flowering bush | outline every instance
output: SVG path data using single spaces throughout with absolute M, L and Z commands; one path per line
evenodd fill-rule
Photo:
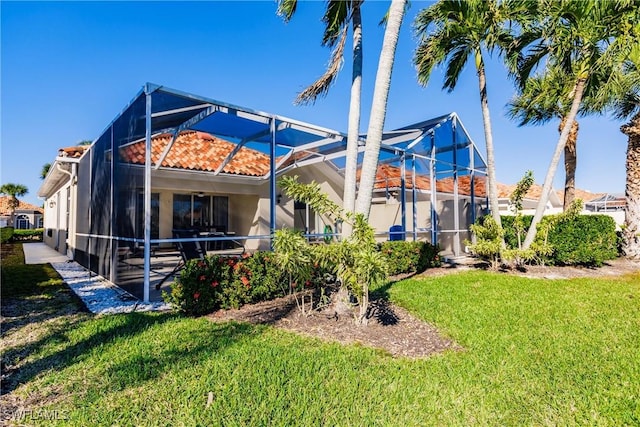
M 214 256 L 199 260 L 192 260 L 188 262 L 173 285 L 171 294 L 163 291 L 163 298 L 175 308 L 188 315 L 200 315 L 209 313 L 221 307 L 225 301 L 223 288 L 227 287 L 233 273 L 234 259 Z
M 440 266 L 439 248 L 426 242 L 416 241 L 387 241 L 379 244 L 379 249 L 383 256 L 387 261 L 390 275 L 414 272 L 421 272 L 428 268 Z

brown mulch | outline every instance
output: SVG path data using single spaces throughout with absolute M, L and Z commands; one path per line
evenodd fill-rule
M 405 310 L 382 299 L 372 301 L 367 325 L 357 325 L 350 315 L 337 316 L 335 312 L 330 310 L 320 311 L 311 310 L 304 315 L 299 308 L 293 295 L 278 299 L 244 306 L 239 309 L 218 311 L 208 317 L 215 321 L 226 321 L 231 320 L 247 322 L 255 324 L 267 324 L 304 335 L 319 338 L 326 341 L 335 341 L 345 344 L 355 344 L 382 349 L 397 357 L 421 358 L 450 349 L 461 349 L 454 342 L 440 335 L 435 327 L 414 317 Z
M 303 315 L 298 307 L 294 295 L 252 305 L 247 305 L 235 310 L 220 310 L 207 317 L 214 321 L 227 321 L 232 320 L 257 324 L 267 324 L 304 335 L 319 338 L 326 341 L 335 341 L 345 344 L 358 344 L 383 350 L 395 357 L 422 358 L 448 350 L 463 350 L 458 344 L 440 334 L 434 326 L 416 318 L 402 308 L 382 299 L 372 301 L 368 326 L 357 325 L 351 316 L 338 316 L 332 311 L 308 311 Z M 563 279 L 579 277 L 609 277 L 623 274 L 640 272 L 640 261 L 631 261 L 623 259 L 615 259 L 598 268 L 572 267 L 528 266 L 525 270 L 507 269 L 500 270 L 505 274 L 514 274 L 532 278 Z M 486 267 L 480 264 L 464 265 L 450 265 L 446 264 L 442 267 L 429 269 L 415 277 L 433 277 Z M 395 277 L 400 280 L 405 277 Z

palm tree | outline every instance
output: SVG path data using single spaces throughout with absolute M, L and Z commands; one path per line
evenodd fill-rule
M 558 130 L 560 134 L 566 123 L 570 105 L 569 98 L 571 87 L 564 74 L 558 70 L 550 72 L 547 76 L 536 76 L 528 79 L 525 87 L 518 96 L 513 99 L 508 105 L 508 115 L 514 119 L 519 119 L 519 126 L 530 124 L 538 125 L 546 123 L 552 119 L 556 118 L 560 120 Z M 574 120 L 564 151 L 565 175 L 564 200 L 563 205 L 565 212 L 575 199 L 575 174 L 577 163 L 577 140 L 579 128 L 578 120 Z
M 612 64 L 621 58 L 621 52 L 627 52 L 633 37 L 629 35 L 637 17 L 637 0 L 620 0 L 603 2 L 595 0 L 540 0 L 540 13 L 541 19 L 537 26 L 530 28 L 527 37 L 536 40 L 530 46 L 518 65 L 520 83 L 523 88 L 532 71 L 543 61 L 546 63 L 545 71 L 558 67 L 572 82 L 570 109 L 550 163 L 532 222 L 524 242 L 523 248 L 528 249 L 535 239 L 537 226 L 544 213 L 556 170 L 576 117 L 582 105 L 585 93 L 589 85 L 598 86 L 597 79 L 603 75 L 597 71 L 613 68 Z
M 349 22 L 353 30 L 353 65 L 348 126 L 344 190 L 343 199 L 345 211 L 352 212 L 355 208 L 356 180 L 359 130 L 360 124 L 361 108 L 362 64 L 363 60 L 362 39 L 361 5 L 364 0 L 351 0 L 347 1 L 329 0 L 323 18 L 326 27 L 321 45 L 334 48 L 330 62 L 324 74 L 312 84 L 300 93 L 296 99 L 295 104 L 315 102 L 318 96 L 326 95 L 331 85 L 337 76 L 343 62 L 344 50 Z M 297 0 L 280 0 L 278 6 L 278 13 L 287 23 L 293 16 L 297 8 Z M 351 234 L 351 226 L 346 222 L 343 226 L 343 236 L 346 237 Z
M 51 167 L 51 164 L 49 163 L 45 163 L 42 167 L 40 175 L 40 179 L 44 180 L 46 177 Z
M 392 0 L 387 16 L 385 33 L 377 70 L 373 96 L 373 101 L 369 121 L 366 141 L 366 145 L 355 212 L 360 213 L 368 218 L 374 186 L 385 119 L 388 96 L 396 48 L 401 25 L 405 12 L 407 0 Z
M 418 81 L 421 85 L 426 86 L 436 65 L 446 64 L 443 88 L 450 92 L 455 89 L 459 76 L 470 58 L 474 59 L 478 80 L 486 146 L 488 191 L 489 205 L 493 218 L 497 224 L 501 224 L 499 211 L 493 138 L 488 99 L 484 57 L 497 49 L 503 52 L 514 44 L 515 37 L 507 23 L 513 20 L 526 18 L 531 8 L 528 2 L 499 2 L 495 0 L 441 0 L 420 12 L 414 23 L 419 42 L 414 58 L 418 74 Z
M 6 183 L 8 184 L 3 184 L 0 188 L 0 194 L 4 194 L 10 196 L 10 198 L 8 202 L 8 206 L 10 210 L 10 220 L 9 225 L 12 226 L 14 225 L 14 221 L 15 211 L 19 205 L 18 197 L 21 197 L 28 193 L 28 189 L 25 185 L 10 183 Z
M 625 216 L 623 230 L 622 251 L 627 258 L 640 259 L 640 39 L 636 39 L 636 44 L 626 60 L 611 72 L 611 78 L 603 85 L 594 98 L 593 107 L 598 109 L 606 108 L 613 112 L 615 117 L 622 120 L 629 119 L 628 123 L 624 124 L 620 129 L 628 138 L 628 145 L 626 155 L 626 176 L 625 195 L 626 199 Z M 637 30 L 640 34 L 640 25 L 636 25 Z M 635 21 L 640 23 L 640 17 Z

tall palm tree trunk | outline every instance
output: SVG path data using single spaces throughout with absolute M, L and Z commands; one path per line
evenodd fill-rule
M 577 165 L 577 141 L 579 126 L 577 120 L 574 120 L 564 150 L 565 178 L 565 183 L 563 205 L 563 211 L 566 211 L 575 199 L 575 173 Z M 566 123 L 566 116 L 562 118 L 558 130 L 560 134 Z
M 582 101 L 582 97 L 584 93 L 586 78 L 579 78 L 576 83 L 574 90 L 574 95 L 570 111 L 567 117 L 567 121 L 562 131 L 546 175 L 541 195 L 537 205 L 535 213 L 528 231 L 523 245 L 523 249 L 529 249 L 536 236 L 537 226 L 544 214 L 549 197 L 553 181 L 561 155 L 567 142 L 571 128 L 576 117 Z
M 386 109 L 393 65 L 401 23 L 405 12 L 406 0 L 392 0 L 388 15 L 382 48 L 379 61 L 374 88 L 373 98 L 368 127 L 365 155 L 363 160 L 362 171 L 356 206 L 356 212 L 368 217 L 370 210 L 373 191 L 386 113 Z
M 475 52 L 476 58 L 476 64 L 478 79 L 482 112 L 485 138 L 487 158 L 487 173 L 488 189 L 489 205 L 493 219 L 501 227 L 501 221 L 498 202 L 498 198 L 495 161 L 493 139 L 486 84 L 486 77 L 483 59 L 480 50 Z
M 625 192 L 626 198 L 625 218 L 623 232 L 623 242 L 622 247 L 624 255 L 629 258 L 636 259 L 640 259 L 640 112 L 633 117 L 629 123 L 621 127 L 621 132 L 628 136 L 628 145 L 626 157 L 626 188 Z
M 358 145 L 361 108 L 362 67 L 363 59 L 362 32 L 362 26 L 360 8 L 360 2 L 356 2 L 353 7 L 352 17 L 353 35 L 353 61 L 352 82 L 349 113 L 347 143 L 344 188 L 343 198 L 345 211 L 352 213 L 355 209 L 357 174 Z M 350 223 L 344 222 L 342 230 L 342 234 L 343 238 L 350 236 L 352 231 L 352 227 Z

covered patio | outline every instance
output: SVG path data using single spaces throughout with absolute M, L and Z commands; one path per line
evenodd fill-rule
M 209 251 L 215 253 L 238 253 L 269 249 L 274 229 L 285 226 L 301 229 L 309 239 L 339 238 L 340 224 L 334 224 L 316 214 L 307 206 L 289 200 L 278 191 L 277 178 L 284 174 L 298 175 L 303 182 L 315 180 L 332 199 L 341 204 L 346 137 L 343 133 L 276 115 L 253 110 L 147 83 L 143 88 L 83 154 L 72 162 L 76 197 L 70 203 L 70 215 L 75 217 L 74 228 L 67 239 L 75 260 L 92 271 L 148 301 L 152 298 L 155 285 L 171 271 L 181 257 L 175 246 L 179 242 L 197 240 Z M 485 163 L 455 112 L 385 133 L 370 220 L 381 240 L 388 239 L 393 226 L 392 239 L 424 240 L 440 245 L 445 253 L 461 255 L 464 240 L 470 237 L 469 226 L 486 206 Z M 199 235 L 188 239 L 176 237 L 176 230 L 196 230 Z M 361 136 L 359 162 L 363 157 L 365 136 Z M 57 158 L 60 164 L 65 165 L 65 158 Z

